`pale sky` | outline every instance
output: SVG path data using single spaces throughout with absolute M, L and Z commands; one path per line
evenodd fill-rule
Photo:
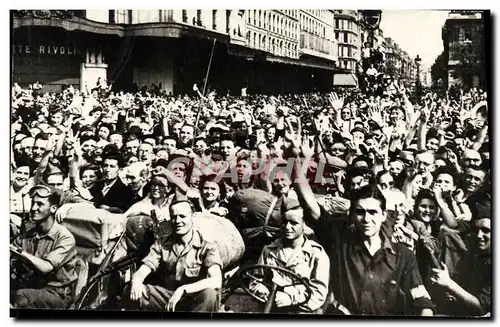
M 414 59 L 418 53 L 422 59 L 422 64 L 428 67 L 432 65 L 435 59 L 443 51 L 443 43 L 441 37 L 441 29 L 447 19 L 448 11 L 426 10 L 383 10 L 380 27 L 384 33 L 384 37 L 390 37 L 404 50 Z

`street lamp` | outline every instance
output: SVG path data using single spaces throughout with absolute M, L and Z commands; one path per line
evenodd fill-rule
M 374 31 L 379 27 L 381 20 L 382 10 L 361 10 L 361 12 L 363 16 L 363 25 L 366 30 L 368 30 L 371 41 L 370 47 L 374 48 L 373 47 L 374 39 Z
M 416 84 L 416 93 L 418 100 L 420 97 L 420 69 L 421 59 L 418 54 L 417 55 L 414 61 L 417 69 Z

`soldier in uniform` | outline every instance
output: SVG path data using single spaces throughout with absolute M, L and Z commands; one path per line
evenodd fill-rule
M 301 304 L 306 298 L 306 290 L 302 285 L 284 287 L 283 291 L 278 291 L 275 298 L 275 304 L 273 312 L 302 313 L 313 313 L 320 314 L 328 292 L 330 261 L 322 246 L 316 242 L 307 238 L 304 234 L 306 226 L 304 222 L 304 212 L 297 200 L 284 197 L 281 209 L 283 219 L 281 227 L 282 237 L 264 248 L 259 259 L 259 264 L 275 266 L 287 269 L 305 279 L 311 288 L 312 294 L 306 303 Z M 298 282 L 293 280 L 288 276 L 273 270 L 272 281 L 283 286 Z M 270 290 L 261 283 L 255 281 L 250 284 L 250 289 L 260 296 L 267 299 Z
M 19 235 L 10 246 L 10 250 L 17 253 L 29 262 L 29 266 L 33 269 L 32 275 L 28 279 L 18 275 L 16 281 L 23 278 L 23 283 L 11 283 L 11 303 L 14 308 L 45 309 L 65 309 L 70 302 L 73 293 L 74 283 L 77 278 L 75 270 L 76 254 L 75 238 L 68 229 L 56 222 L 54 215 L 61 201 L 61 193 L 43 185 L 36 185 L 29 192 L 31 199 L 31 217 L 34 223 L 34 227 Z
M 215 312 L 219 310 L 220 292 L 222 281 L 222 260 L 215 244 L 204 240 L 200 232 L 193 228 L 193 207 L 186 199 L 172 203 L 170 207 L 170 212 L 173 234 L 158 238 L 152 246 L 149 253 L 142 261 L 142 265 L 133 276 L 130 284 L 124 290 L 124 299 L 125 307 L 130 310 L 136 309 L 148 311 L 176 311 Z M 163 279 L 157 285 L 145 284 L 145 279 L 154 272 Z

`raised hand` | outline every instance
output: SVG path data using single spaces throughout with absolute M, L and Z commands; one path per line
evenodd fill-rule
M 329 97 L 329 101 L 332 107 L 336 110 L 337 110 L 341 109 L 344 105 L 344 99 L 343 97 L 339 97 L 336 93 L 330 93 Z

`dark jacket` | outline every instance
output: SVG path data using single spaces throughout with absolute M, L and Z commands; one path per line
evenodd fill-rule
M 90 190 L 90 192 L 93 197 L 94 206 L 99 207 L 103 205 L 108 206 L 112 208 L 118 208 L 125 213 L 133 203 L 133 192 L 130 187 L 126 186 L 118 177 L 116 182 L 103 197 L 102 190 L 104 186 L 104 182 L 99 182 L 94 185 Z

